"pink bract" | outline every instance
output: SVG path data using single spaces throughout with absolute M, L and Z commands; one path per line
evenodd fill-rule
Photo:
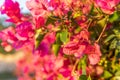
M 45 19 L 43 17 L 39 16 L 38 18 L 35 18 L 36 29 L 40 29 L 39 28 L 44 26 L 45 24 Z
M 113 14 L 113 13 L 115 10 L 115 6 L 120 3 L 120 0 L 97 0 L 95 1 L 97 5 L 101 8 L 104 13 L 109 14 Z
M 88 45 L 85 52 L 88 56 L 89 61 L 91 65 L 94 65 L 98 63 L 100 59 L 101 55 L 100 46 L 99 45 L 95 43 L 92 47 L 92 45 Z
M 26 5 L 31 12 L 31 14 L 35 17 L 44 16 L 46 14 L 48 5 L 48 1 L 46 0 L 28 0 L 26 3 Z
M 25 41 L 26 40 L 34 36 L 34 29 L 31 23 L 29 22 L 24 22 L 16 26 L 16 30 L 17 34 L 16 34 L 18 39 L 21 40 L 22 40 L 23 37 Z
M 5 0 L 4 4 L 0 7 L 0 13 L 5 14 L 10 18 L 5 21 L 8 21 L 14 23 L 13 26 L 0 31 L 0 38 L 3 42 L 1 44 L 4 49 L 9 52 L 10 51 L 14 48 L 17 50 L 22 50 L 24 54 L 23 58 L 18 61 L 17 64 L 17 72 L 18 80 L 78 80 L 80 76 L 86 74 L 86 76 L 91 76 L 92 72 L 89 72 L 94 68 L 90 66 L 98 66 L 99 64 L 98 64 L 102 55 L 102 51 L 107 52 L 113 50 L 112 52 L 116 52 L 114 50 L 120 47 L 116 47 L 116 46 L 120 42 L 116 42 L 114 49 L 109 49 L 109 43 L 105 44 L 108 49 L 104 51 L 103 51 L 104 45 L 102 45 L 106 42 L 101 41 L 106 39 L 105 38 L 109 37 L 108 34 L 114 34 L 110 40 L 111 41 L 115 38 L 116 41 L 119 37 L 117 33 L 119 28 L 117 28 L 117 22 L 119 22 L 119 16 L 117 10 L 119 10 L 119 6 L 117 6 L 120 2 L 120 0 L 28 0 L 26 1 L 26 5 L 30 12 L 29 14 L 24 14 L 20 13 L 19 3 L 13 0 Z M 115 30 L 106 32 L 109 29 L 113 29 L 114 27 L 115 25 Z M 115 12 L 116 10 L 116 15 L 110 15 Z M 95 76 L 95 77 L 99 75 L 94 74 L 91 78 Z M 104 62 L 100 64 L 101 65 L 102 65 L 107 62 Z M 108 58 L 107 56 L 106 59 Z
M 80 43 L 77 41 L 72 41 L 70 42 L 64 46 L 63 51 L 65 54 L 70 55 L 75 55 L 75 56 L 80 58 L 84 55 L 85 47 L 86 49 L 86 44 Z
M 20 10 L 18 2 L 14 2 L 11 0 L 5 0 L 4 4 L 2 5 L 0 10 L 2 14 L 8 14 L 6 15 L 10 17 L 10 19 L 8 19 L 8 21 L 17 23 L 21 21 L 21 19 L 22 13 L 21 15 Z

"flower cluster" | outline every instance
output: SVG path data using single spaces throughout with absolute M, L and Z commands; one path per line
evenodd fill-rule
M 21 18 L 22 14 L 20 12 L 19 4 L 16 2 L 11 1 L 13 0 L 5 0 L 4 5 L 0 7 L 2 8 L 0 9 L 2 14 L 6 14 L 11 18 L 6 21 L 11 21 L 16 23 L 21 21 Z
M 27 7 L 30 11 L 33 17 L 29 16 L 26 17 L 26 16 L 20 12 L 20 10 L 18 2 L 10 0 L 5 0 L 4 4 L 1 6 L 0 11 L 3 14 L 5 14 L 10 18 L 6 20 L 13 23 L 14 23 L 15 27 L 8 27 L 7 29 L 0 31 L 0 38 L 3 42 L 2 41 L 2 45 L 5 49 L 7 47 L 6 51 L 10 51 L 13 47 L 17 50 L 21 49 L 24 50 L 25 54 L 25 58 L 21 59 L 17 64 L 18 80 L 76 80 L 81 79 L 79 80 L 84 80 L 82 76 L 86 76 L 85 77 L 89 76 L 88 79 L 93 73 L 89 71 L 91 70 L 91 66 L 94 66 L 97 72 L 99 69 L 98 64 L 102 55 L 105 51 L 103 50 L 104 44 L 101 40 L 106 38 L 105 31 L 111 23 L 113 26 L 112 22 L 117 21 L 119 17 L 117 12 L 116 12 L 119 8 L 119 6 L 120 0 L 30 0 L 26 1 L 26 5 Z M 101 73 L 94 74 L 94 76 L 100 76 L 103 72 L 102 70 Z M 111 39 L 107 40 L 108 41 Z M 9 49 L 8 47 L 9 44 Z
M 101 8 L 104 13 L 109 14 L 113 14 L 113 13 L 115 10 L 116 5 L 118 5 L 120 1 L 120 0 L 107 0 L 109 1 L 101 0 L 96 0 L 96 2 L 97 6 Z

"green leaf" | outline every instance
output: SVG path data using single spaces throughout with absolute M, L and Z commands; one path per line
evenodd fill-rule
M 60 40 L 64 43 L 66 43 L 68 39 L 68 32 L 69 31 L 65 30 L 61 32 L 60 35 Z
M 78 67 L 77 66 L 78 69 L 82 69 L 82 75 L 86 75 L 86 56 L 82 56 L 84 57 L 79 60 Z
M 117 59 L 120 59 L 120 50 L 118 50 L 118 54 L 116 56 Z
M 45 34 L 42 33 L 41 29 L 37 29 L 39 30 L 36 30 L 35 39 L 35 48 L 37 48 L 38 47 L 40 43 L 43 39 L 45 35 Z
M 74 32 L 77 34 L 78 33 L 82 30 L 81 29 L 80 27 L 77 27 Z
M 104 78 L 107 79 L 113 76 L 112 75 L 108 70 L 107 72 L 105 69 L 103 76 L 104 74 Z
M 116 76 L 112 79 L 110 80 L 120 80 L 120 76 Z
M 37 48 L 42 40 L 43 40 L 45 34 L 40 34 L 36 37 L 35 44 L 35 48 Z
M 59 18 L 52 16 L 51 16 L 47 18 L 46 25 L 53 24 L 54 24 L 54 22 Z
M 74 13 L 73 18 L 75 18 L 80 17 L 82 13 L 79 11 L 78 11 Z
M 64 78 L 62 74 L 58 74 L 58 78 L 63 79 Z
M 60 45 L 58 44 L 53 44 L 52 46 L 52 50 L 57 57 L 60 47 Z
M 114 14 L 112 14 L 109 18 L 109 20 L 112 24 L 115 20 L 116 22 L 119 18 L 119 14 L 120 15 L 118 12 L 114 12 Z
M 106 21 L 108 18 L 108 16 L 106 16 L 106 17 L 98 21 L 97 20 L 98 25 L 101 25 L 99 26 L 104 27 L 106 23 Z
M 89 78 L 88 76 L 87 80 L 92 80 L 89 74 Z
M 81 60 L 82 68 L 82 75 L 86 75 L 86 58 L 88 57 L 84 56 Z
M 116 35 L 112 34 L 106 38 L 104 42 L 105 43 L 106 43 L 115 37 L 115 36 Z
M 70 19 L 71 14 L 72 16 L 72 11 L 68 11 L 67 15 L 68 13 L 68 19 Z
M 85 75 L 81 75 L 79 78 L 79 80 L 87 80 L 87 76 Z
M 82 68 L 82 64 L 81 61 L 79 61 L 78 66 L 77 68 L 80 69 Z
M 62 44 L 62 43 L 60 39 L 60 34 L 59 31 L 56 35 L 56 44 Z
M 91 14 L 89 15 L 93 14 L 94 8 L 94 4 L 92 4 L 91 7 L 89 14 Z
M 120 34 L 117 34 L 116 36 L 120 41 Z
M 116 72 L 115 75 L 116 76 L 120 76 L 120 70 Z
M 115 38 L 111 43 L 109 47 L 111 49 L 115 49 L 117 45 L 117 40 Z
M 114 34 L 119 35 L 120 33 L 119 28 L 114 28 L 116 29 L 113 29 Z

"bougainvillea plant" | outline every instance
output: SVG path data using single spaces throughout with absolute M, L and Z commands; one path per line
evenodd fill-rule
M 120 0 L 27 0 L 26 3 L 27 8 L 30 10 L 31 14 L 27 16 L 21 13 L 18 2 L 10 0 L 5 0 L 4 4 L 0 8 L 1 14 L 5 14 L 10 18 L 6 20 L 14 24 L 13 27 L 9 27 L 1 31 L 0 32 L 0 38 L 2 41 L 1 45 L 5 48 L 5 50 L 9 51 L 13 48 L 17 50 L 24 50 L 25 56 L 24 58 L 20 60 L 17 64 L 17 72 L 18 80 L 119 80 L 120 78 Z

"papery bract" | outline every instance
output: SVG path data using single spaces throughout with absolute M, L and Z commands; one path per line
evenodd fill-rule
M 6 15 L 10 17 L 10 19 L 8 19 L 8 21 L 17 23 L 21 21 L 21 19 L 22 13 L 21 15 L 20 10 L 18 2 L 14 2 L 11 0 L 5 0 L 4 5 L 3 3 L 3 7 L 2 5 L 0 10 L 2 14 L 8 14 Z
M 104 13 L 109 14 L 113 14 L 113 13 L 115 10 L 115 6 L 120 3 L 120 0 L 95 0 L 96 4 L 101 8 Z
M 17 36 L 16 37 L 20 40 L 26 40 L 34 36 L 34 29 L 31 23 L 27 22 L 24 22 L 16 26 L 16 30 L 17 34 L 16 33 Z
M 89 56 L 88 57 L 90 64 L 94 65 L 98 63 L 100 59 L 101 54 L 100 47 L 98 44 L 94 43 L 93 47 L 92 45 L 87 46 L 85 53 Z
M 77 57 L 81 58 L 83 56 L 85 48 L 86 48 L 86 44 L 85 46 L 84 43 L 80 43 L 76 41 L 71 41 L 73 42 L 68 42 L 70 43 L 66 44 L 66 46 L 64 46 L 63 51 L 65 54 L 70 55 L 75 55 Z
M 45 19 L 43 17 L 39 16 L 38 18 L 35 18 L 36 29 L 37 29 L 44 26 L 45 24 Z
M 23 50 L 24 52 L 24 56 L 17 64 L 17 72 L 18 80 L 78 80 L 79 76 L 83 74 L 87 74 L 87 76 L 91 76 L 92 72 L 96 72 L 94 68 L 89 66 L 95 66 L 95 67 L 99 65 L 100 58 L 102 54 L 100 50 L 100 49 L 104 48 L 104 42 L 101 41 L 108 36 L 109 31 L 107 32 L 104 31 L 110 29 L 108 23 L 109 25 L 109 19 L 115 19 L 115 20 L 115 24 L 110 21 L 110 26 L 114 26 L 118 29 L 116 25 L 119 20 L 117 22 L 116 18 L 117 20 L 119 18 L 118 14 L 111 15 L 115 11 L 119 10 L 119 6 L 117 7 L 118 3 L 119 5 L 120 0 L 27 0 L 26 5 L 27 7 L 30 11 L 32 15 L 29 15 L 32 17 L 24 16 L 26 15 L 20 13 L 20 9 L 18 3 L 11 0 L 5 0 L 5 2 L 3 5 L 0 9 L 0 10 L 2 14 L 6 14 L 11 18 L 6 21 L 9 21 L 15 23 L 15 27 L 10 27 L 0 31 L 0 38 L 3 42 L 1 44 L 6 51 L 11 51 L 12 47 L 13 47 L 17 50 Z M 120 36 L 117 36 L 117 37 L 113 35 L 111 40 L 111 42 L 113 38 L 117 38 Z M 107 51 L 109 51 L 108 46 L 110 46 L 105 44 L 107 48 L 106 52 Z M 95 73 L 91 78 L 96 77 Z M 101 73 L 97 73 L 101 75 L 104 72 L 99 72 Z M 104 19 L 107 19 L 105 23 Z M 105 27 L 101 25 L 103 25 L 104 22 Z M 118 41 L 115 46 L 118 45 Z M 108 62 L 104 62 L 105 65 Z M 54 47 L 56 51 L 53 50 Z M 105 16 L 109 16 L 110 17 L 105 17 Z M 114 30 L 113 32 L 110 33 L 114 33 Z M 102 9 L 103 13 L 101 11 Z M 103 64 L 102 62 L 101 65 Z
M 36 49 L 34 49 L 33 53 L 35 54 L 39 54 L 41 56 L 48 55 L 50 52 L 50 48 L 48 44 L 49 43 L 43 42 L 42 41 Z
M 31 12 L 34 17 L 44 16 L 46 14 L 48 5 L 48 1 L 46 0 L 29 0 L 31 1 L 27 1 L 26 4 L 26 5 Z
M 63 52 L 66 54 L 71 55 L 75 55 L 77 57 L 81 58 L 83 56 L 86 49 L 87 45 L 89 45 L 89 32 L 85 30 L 81 31 L 78 35 L 74 36 L 74 37 L 73 41 L 68 42 L 63 48 Z
M 18 40 L 15 35 L 15 29 L 12 27 L 8 27 L 10 28 L 5 29 L 0 32 L 0 39 L 8 43 L 12 44 L 16 41 Z
M 51 33 L 46 34 L 44 38 L 44 41 L 50 45 L 54 43 L 56 39 L 56 33 L 55 32 L 51 32 Z

